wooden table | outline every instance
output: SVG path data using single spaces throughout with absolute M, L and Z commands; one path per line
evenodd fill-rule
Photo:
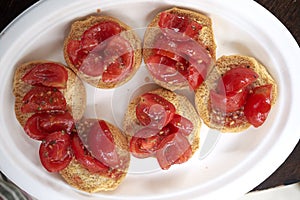
M 270 11 L 272 13 L 285 25 L 295 38 L 299 45 L 300 41 L 300 1 L 294 0 L 255 0 L 260 4 Z M 260 190 L 293 183 L 300 181 L 300 143 L 298 143 L 294 150 L 283 164 L 267 179 L 262 183 L 253 190 Z M 36 2 L 38 0 L 0 0 L 0 30 L 2 30 L 16 17 L 22 12 Z

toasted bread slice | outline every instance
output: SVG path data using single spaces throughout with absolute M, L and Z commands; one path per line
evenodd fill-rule
M 68 35 L 64 41 L 64 57 L 67 64 L 73 71 L 85 81 L 90 84 L 96 87 L 101 88 L 114 88 L 125 83 L 130 80 L 139 68 L 142 60 L 142 52 L 141 41 L 133 29 L 118 19 L 114 18 L 110 16 L 105 16 L 99 15 L 101 16 L 89 16 L 81 20 L 78 20 L 72 23 L 70 31 Z M 67 46 L 70 40 L 80 40 L 84 32 L 89 28 L 98 23 L 102 22 L 106 22 L 109 21 L 115 22 L 119 24 L 123 30 L 119 35 L 127 40 L 128 40 L 134 52 L 133 62 L 132 69 L 129 75 L 123 80 L 116 83 L 106 83 L 102 81 L 101 76 L 93 77 L 86 74 L 82 72 L 72 64 L 67 52 Z
M 199 147 L 200 135 L 201 122 L 199 117 L 195 109 L 188 99 L 184 96 L 163 88 L 159 88 L 152 91 L 148 91 L 151 93 L 156 94 L 164 98 L 170 102 L 174 105 L 176 109 L 176 113 L 190 120 L 193 124 L 194 128 L 192 132 L 188 137 L 189 142 L 191 145 L 193 155 Z M 123 130 L 128 138 L 129 142 L 131 138 L 140 128 L 144 127 L 140 125 L 136 116 L 136 107 L 139 101 L 139 97 L 135 97 L 130 103 L 124 117 L 123 126 Z
M 274 105 L 276 101 L 278 91 L 276 82 L 270 74 L 265 66 L 258 62 L 255 58 L 246 56 L 238 55 L 232 55 L 230 56 L 223 56 L 218 59 L 214 68 L 207 78 L 204 84 L 201 85 L 197 90 L 195 94 L 195 102 L 196 108 L 199 114 L 203 121 L 207 126 L 211 128 L 220 130 L 222 132 L 240 132 L 248 128 L 251 124 L 245 121 L 241 124 L 237 125 L 233 124 L 229 127 L 230 126 L 225 126 L 221 123 L 217 124 L 212 122 L 211 118 L 210 99 L 209 94 L 210 96 L 210 90 L 215 88 L 217 80 L 226 72 L 232 68 L 237 67 L 235 66 L 243 65 L 254 70 L 260 77 L 254 82 L 254 86 L 259 86 L 267 84 L 273 84 L 272 91 L 272 98 L 271 105 Z
M 76 188 L 83 191 L 90 193 L 101 191 L 109 191 L 114 190 L 118 187 L 125 177 L 126 177 L 130 161 L 130 156 L 128 147 L 128 143 L 126 138 L 119 129 L 110 123 L 106 122 L 113 136 L 114 141 L 118 155 L 122 158 L 122 168 L 118 169 L 117 176 L 113 177 L 109 177 L 96 173 L 92 173 L 84 167 L 74 158 L 68 166 L 59 173 L 64 178 L 67 183 Z M 88 124 L 86 118 L 77 124 L 77 127 L 81 127 L 88 128 Z
M 72 115 L 75 120 L 80 119 L 83 115 L 85 110 L 86 102 L 86 91 L 84 86 L 82 82 L 71 69 L 67 68 L 63 64 L 55 62 L 44 60 L 39 60 L 35 61 L 24 63 L 17 67 L 14 75 L 13 86 L 13 93 L 15 96 L 15 113 L 16 117 L 20 124 L 24 127 L 27 120 L 33 113 L 22 113 L 21 110 L 22 104 L 22 100 L 25 95 L 33 86 L 30 85 L 22 81 L 22 77 L 31 69 L 38 64 L 44 63 L 48 63 L 50 62 L 58 64 L 64 67 L 68 72 L 67 88 L 59 90 L 64 94 L 68 107 L 68 109 Z
M 208 72 L 211 70 L 216 59 L 216 45 L 215 43 L 211 19 L 207 16 L 198 12 L 186 9 L 184 9 L 175 7 L 168 10 L 162 12 L 168 12 L 173 14 L 177 14 L 182 16 L 186 16 L 191 19 L 192 19 L 201 25 L 203 27 L 199 33 L 197 42 L 201 45 L 205 47 L 212 59 L 212 63 L 209 67 Z M 144 45 L 143 54 L 143 59 L 146 60 L 152 55 L 152 48 L 157 36 L 161 34 L 161 31 L 158 25 L 159 20 L 161 12 L 159 12 L 149 24 L 144 36 L 143 47 Z M 173 91 L 177 89 L 183 89 L 188 87 L 188 83 L 167 83 L 159 80 L 154 77 L 152 77 L 156 83 L 165 88 Z

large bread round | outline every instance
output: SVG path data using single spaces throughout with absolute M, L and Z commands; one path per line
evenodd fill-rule
M 174 8 L 169 9 L 162 12 L 168 12 L 180 15 L 187 16 L 191 19 L 193 19 L 203 26 L 198 36 L 198 39 L 201 45 L 205 47 L 210 55 L 214 63 L 216 59 L 216 45 L 214 40 L 214 36 L 212 27 L 212 23 L 211 19 L 207 16 L 198 12 L 186 9 L 174 7 Z M 161 34 L 161 31 L 158 25 L 158 23 L 161 12 L 160 11 L 153 19 L 149 24 L 147 28 L 144 36 L 143 47 L 144 47 L 143 52 L 143 59 L 147 61 L 152 54 L 151 46 L 152 48 L 157 36 Z M 152 77 L 155 82 L 161 86 L 165 88 L 173 91 L 177 89 L 181 89 L 189 87 L 187 83 L 180 83 L 172 84 L 164 82 L 159 80 L 154 77 Z M 212 69 L 213 65 L 211 65 L 208 72 Z
M 67 85 L 65 89 L 60 89 L 64 96 L 66 100 L 68 108 L 74 119 L 76 120 L 80 119 L 83 115 L 85 111 L 86 101 L 86 91 L 84 86 L 82 82 L 71 69 L 67 68 L 63 64 L 51 61 L 43 60 L 36 60 L 38 61 L 33 61 L 21 64 L 16 70 L 14 75 L 13 86 L 13 93 L 15 97 L 15 114 L 17 119 L 22 126 L 24 126 L 27 120 L 33 113 L 22 113 L 21 110 L 22 104 L 22 100 L 25 95 L 33 86 L 30 85 L 22 81 L 22 77 L 31 69 L 38 64 L 49 63 L 49 62 L 58 64 L 64 67 L 68 71 L 68 76 Z
M 239 65 L 243 65 L 248 67 L 254 70 L 260 77 L 254 82 L 254 86 L 259 86 L 267 84 L 273 84 L 272 91 L 272 98 L 271 105 L 275 104 L 277 97 L 277 86 L 276 82 L 270 74 L 265 66 L 258 62 L 255 58 L 247 56 L 237 55 L 231 55 L 229 56 L 223 56 L 218 59 L 214 68 L 207 78 L 207 80 L 196 90 L 195 97 L 195 102 L 196 108 L 199 114 L 203 121 L 207 126 L 211 128 L 220 130 L 222 132 L 240 132 L 248 128 L 251 124 L 246 121 L 243 123 L 236 126 L 234 124 L 230 127 L 219 124 L 213 123 L 211 119 L 211 110 L 209 106 L 210 105 L 209 96 L 209 90 L 216 88 L 216 81 L 226 72 L 232 68 Z
M 190 143 L 192 148 L 192 152 L 195 153 L 199 147 L 200 135 L 201 122 L 199 117 L 195 109 L 188 99 L 184 96 L 163 88 L 160 88 L 149 92 L 155 94 L 156 94 L 164 98 L 170 102 L 174 105 L 176 109 L 176 113 L 188 119 L 193 123 L 194 127 L 193 132 L 187 137 Z M 123 125 L 123 130 L 125 134 L 128 138 L 128 142 L 130 139 L 138 130 L 142 128 L 139 124 L 138 120 L 135 113 L 136 107 L 139 101 L 139 97 L 135 97 L 130 103 L 124 118 Z
M 64 57 L 66 62 L 71 69 L 86 82 L 96 87 L 101 88 L 113 88 L 121 85 L 130 80 L 139 68 L 142 60 L 142 51 L 141 42 L 139 38 L 133 29 L 118 19 L 114 18 L 110 16 L 104 16 L 101 15 L 97 16 L 89 16 L 81 20 L 78 20 L 72 23 L 68 36 L 64 39 Z M 85 74 L 79 71 L 72 63 L 67 53 L 67 45 L 70 40 L 79 40 L 84 32 L 89 28 L 94 25 L 101 22 L 105 22 L 110 21 L 118 23 L 124 31 L 122 31 L 120 35 L 124 38 L 128 40 L 132 47 L 134 51 L 133 66 L 129 76 L 128 76 L 123 80 L 116 83 L 105 83 L 101 80 L 101 76 L 93 77 Z
M 121 183 L 125 177 L 126 177 L 130 161 L 130 157 L 127 140 L 120 130 L 110 123 L 106 122 L 113 136 L 116 147 L 118 154 L 124 158 L 123 168 L 118 170 L 119 175 L 114 178 L 107 177 L 96 173 L 91 173 L 85 168 L 74 158 L 71 162 L 66 168 L 59 172 L 62 177 L 64 178 L 67 183 L 76 188 L 83 191 L 91 193 L 101 191 L 108 191 L 115 190 Z M 88 120 L 84 119 L 82 121 L 77 123 L 77 127 L 81 126 L 89 127 L 85 125 Z

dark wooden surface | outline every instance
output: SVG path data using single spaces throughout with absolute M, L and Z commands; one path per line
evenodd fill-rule
M 300 0 L 255 0 L 260 4 L 270 11 L 272 13 L 284 24 L 294 37 L 298 43 L 299 46 L 300 42 Z M 294 150 L 283 164 L 267 179 L 262 183 L 253 190 L 260 190 L 278 186 L 283 185 L 294 183 L 300 181 L 300 144 L 298 141 L 298 144 Z M 22 12 L 36 2 L 38 0 L 0 0 L 0 31 L 4 29 L 10 22 Z M 0 46 L 1 49 L 1 43 Z

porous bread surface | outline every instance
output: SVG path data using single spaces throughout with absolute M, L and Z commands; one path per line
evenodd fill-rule
M 198 39 L 203 46 L 208 50 L 210 55 L 212 58 L 212 63 L 209 67 L 208 72 L 213 68 L 214 63 L 216 59 L 216 46 L 212 27 L 212 23 L 211 19 L 207 16 L 198 12 L 186 9 L 184 9 L 175 7 L 162 12 L 168 12 L 180 15 L 185 16 L 196 21 L 203 26 L 199 34 Z M 152 54 L 151 46 L 152 48 L 157 36 L 162 33 L 158 25 L 158 23 L 161 12 L 159 12 L 149 24 L 147 28 L 144 36 L 143 47 L 143 60 L 147 60 Z M 188 87 L 188 84 L 186 82 L 180 83 L 172 83 L 172 84 L 161 81 L 152 76 L 153 80 L 158 84 L 163 87 L 173 91 L 177 89 L 183 89 Z
M 240 132 L 248 128 L 251 124 L 245 121 L 244 123 L 237 126 L 228 127 L 221 124 L 212 123 L 210 117 L 211 115 L 209 107 L 209 91 L 216 88 L 216 84 L 219 79 L 224 73 L 233 68 L 240 65 L 243 65 L 252 69 L 260 76 L 253 84 L 255 86 L 259 86 L 267 84 L 273 84 L 272 91 L 271 97 L 272 95 L 271 105 L 274 105 L 277 99 L 278 88 L 276 82 L 270 74 L 265 66 L 258 62 L 255 58 L 247 56 L 237 55 L 231 55 L 229 56 L 223 56 L 218 59 L 216 63 L 215 67 L 212 71 L 208 76 L 206 81 L 196 90 L 195 97 L 195 102 L 196 108 L 199 114 L 203 121 L 208 127 L 219 130 L 222 132 Z
M 73 71 L 85 81 L 90 84 L 96 87 L 101 88 L 114 88 L 123 84 L 131 79 L 139 68 L 142 61 L 142 50 L 141 41 L 138 36 L 132 28 L 124 23 L 118 19 L 114 18 L 110 16 L 95 15 L 91 15 L 81 20 L 74 21 L 71 25 L 70 31 L 64 41 L 64 57 L 67 64 Z M 110 21 L 115 22 L 119 24 L 123 30 L 119 35 L 127 40 L 128 40 L 131 46 L 134 51 L 132 70 L 129 75 L 123 80 L 116 83 L 105 83 L 101 80 L 101 76 L 93 77 L 85 74 L 78 70 L 72 63 L 67 53 L 67 46 L 70 40 L 80 40 L 84 32 L 89 28 L 94 25 L 103 22 L 107 22 L 105 21 Z
M 86 91 L 84 86 L 82 82 L 76 75 L 73 71 L 62 64 L 56 62 L 45 60 L 39 60 L 35 61 L 24 63 L 17 67 L 14 75 L 13 86 L 13 93 L 15 97 L 15 102 L 14 106 L 16 118 L 23 127 L 27 120 L 33 113 L 22 113 L 21 108 L 23 103 L 22 100 L 26 94 L 33 86 L 22 81 L 22 77 L 30 70 L 35 66 L 39 64 L 46 63 L 55 63 L 60 65 L 64 67 L 68 72 L 68 76 L 67 85 L 65 89 L 59 89 L 63 94 L 66 100 L 67 105 L 68 109 L 72 115 L 75 120 L 79 120 L 83 115 L 85 110 L 86 102 Z
M 60 174 L 69 185 L 73 186 L 73 187 L 86 192 L 91 193 L 102 191 L 108 191 L 115 190 L 120 184 L 125 177 L 127 173 L 123 173 L 120 178 L 116 179 L 111 178 L 100 175 L 96 173 L 92 173 L 90 172 L 86 169 L 74 158 L 73 159 L 67 167 L 59 172 Z
M 176 109 L 176 113 L 190 120 L 193 124 L 194 128 L 192 133 L 187 137 L 191 145 L 193 154 L 199 148 L 200 134 L 201 122 L 199 117 L 195 109 L 188 99 L 184 96 L 163 88 L 159 88 L 148 92 L 151 93 L 156 94 L 164 98 L 170 102 L 174 105 Z M 140 129 L 144 127 L 140 125 L 136 116 L 135 110 L 137 105 L 140 100 L 140 97 L 135 97 L 130 103 L 124 117 L 123 124 L 123 130 L 129 141 L 132 136 Z
M 100 191 L 108 191 L 115 190 L 121 183 L 125 177 L 126 177 L 130 161 L 130 156 L 129 152 L 127 139 L 118 128 L 111 124 L 106 122 L 112 134 L 118 155 L 123 158 L 124 164 L 122 168 L 117 170 L 120 175 L 116 178 L 112 178 L 96 173 L 91 173 L 84 167 L 74 158 L 68 166 L 64 169 L 59 172 L 62 177 L 64 178 L 67 183 L 76 188 L 83 191 L 87 192 L 92 193 Z M 78 123 L 83 123 L 84 121 L 95 120 L 93 119 L 83 119 Z

